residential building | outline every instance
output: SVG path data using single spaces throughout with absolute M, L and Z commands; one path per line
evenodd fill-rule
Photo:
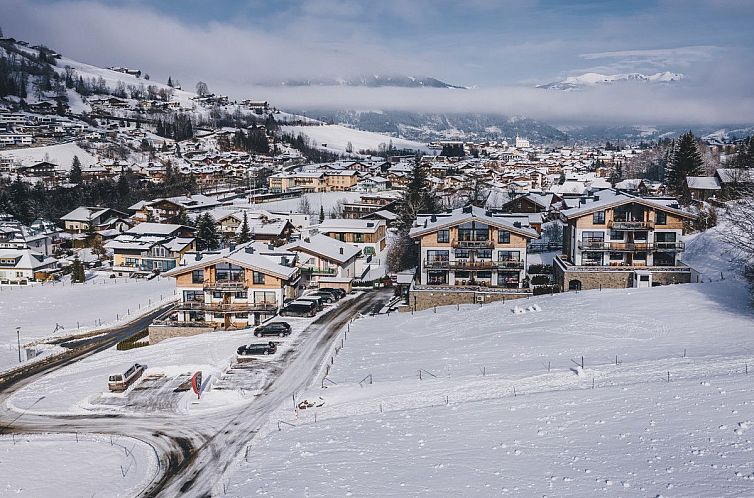
M 508 298 L 524 297 L 530 293 L 525 281 L 526 271 L 527 243 L 538 236 L 537 232 L 529 226 L 527 214 L 494 213 L 475 206 L 467 206 L 439 214 L 419 215 L 414 226 L 409 233 L 419 246 L 420 265 L 416 282 L 409 292 L 411 306 L 421 310 L 436 305 L 491 301 Z
M 248 243 L 219 251 L 187 254 L 182 264 L 164 275 L 176 278 L 176 287 L 180 300 L 176 311 L 162 324 L 174 327 L 204 325 L 208 327 L 241 328 L 256 324 L 276 314 L 286 299 L 297 298 L 300 275 L 295 254 L 282 249 L 276 249 L 260 243 Z
M 670 198 L 645 198 L 606 188 L 580 198 L 578 206 L 561 211 L 560 216 L 565 225 L 563 238 L 564 242 L 563 255 L 554 257 L 554 269 L 557 282 L 563 290 L 591 289 L 605 287 L 624 288 L 689 282 L 691 278 L 691 269 L 680 261 L 680 256 L 684 249 L 682 238 L 685 221 L 694 219 L 695 215 L 680 209 L 677 200 Z
M 384 220 L 338 219 L 328 219 L 314 227 L 318 232 L 343 242 L 351 244 L 359 248 L 364 255 L 368 256 L 380 253 L 386 248 L 386 224 Z
M 124 220 L 128 217 L 126 214 L 111 208 L 93 207 L 89 207 L 81 206 L 61 217 L 64 224 L 65 231 L 76 234 L 80 234 L 89 230 L 91 225 L 96 230 L 129 228 L 130 224 Z
M 29 249 L 0 248 L 0 284 L 8 284 L 25 285 L 32 281 L 43 280 L 47 277 L 44 270 L 51 270 L 56 268 L 58 264 L 57 259 L 42 254 Z
M 193 228 L 181 225 L 151 223 L 145 222 L 137 225 L 104 244 L 104 247 L 113 251 L 113 271 L 120 273 L 138 273 L 145 274 L 170 270 L 176 267 L 183 257 L 188 253 L 196 250 L 196 245 Z
M 356 261 L 362 251 L 356 246 L 335 239 L 322 234 L 316 234 L 285 245 L 280 248 L 294 252 L 298 254 L 298 265 L 303 276 L 302 283 L 306 286 L 313 285 L 318 286 L 322 277 L 330 278 L 335 277 L 343 279 L 352 279 L 356 276 Z

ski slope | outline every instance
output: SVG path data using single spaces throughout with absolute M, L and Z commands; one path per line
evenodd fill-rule
M 477 306 L 443 307 L 413 314 L 397 313 L 361 319 L 352 324 L 332 367 L 298 399 L 324 399 L 324 406 L 295 412 L 284 406 L 272 417 L 293 425 L 269 428 L 250 454 L 225 476 L 229 496 L 272 495 L 347 496 L 592 495 L 711 496 L 747 494 L 754 478 L 754 444 L 750 440 L 754 396 L 748 369 L 754 366 L 754 317 L 744 283 L 735 277 L 726 249 L 714 230 L 689 238 L 686 261 L 701 268 L 705 283 L 643 289 L 588 291 Z

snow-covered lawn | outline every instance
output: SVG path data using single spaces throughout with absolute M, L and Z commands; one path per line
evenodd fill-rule
M 358 202 L 362 193 L 347 191 L 342 192 L 307 193 L 300 197 L 269 202 L 259 203 L 250 205 L 237 203 L 233 206 L 245 207 L 249 206 L 252 209 L 258 209 L 276 212 L 299 212 L 302 200 L 302 198 L 306 198 L 309 204 L 311 211 L 311 222 L 314 224 L 318 223 L 319 218 L 320 206 L 324 208 L 325 216 L 328 219 L 332 209 L 337 205 L 339 201 L 348 202 Z
M 324 397 L 324 406 L 292 413 L 283 406 L 274 418 L 295 424 L 278 433 L 276 426 L 226 478 L 233 496 L 245 496 L 258 493 L 324 496 L 337 495 L 498 495 L 506 492 L 527 495 L 592 495 L 611 489 L 614 494 L 731 495 L 750 491 L 754 460 L 748 429 L 753 426 L 750 368 L 754 368 L 754 317 L 744 283 L 733 276 L 725 248 L 712 232 L 687 239 L 687 261 L 701 270 L 707 283 L 652 288 L 588 291 L 477 306 L 443 307 L 414 314 L 397 313 L 354 321 L 322 389 L 318 381 L 298 399 Z
M 106 326 L 132 319 L 136 314 L 145 312 L 151 303 L 153 307 L 174 297 L 175 281 L 170 278 L 156 278 L 152 280 L 96 277 L 83 284 L 70 285 L 70 281 L 26 286 L 0 286 L 0 364 L 0 370 L 16 366 L 18 362 L 16 327 L 21 327 L 21 346 L 45 337 L 75 334 L 102 326 Z
M 398 149 L 410 149 L 424 151 L 428 151 L 426 144 L 372 132 L 355 129 L 339 125 L 322 125 L 320 126 L 283 126 L 281 131 L 295 135 L 304 134 L 315 142 L 315 147 L 336 153 L 345 153 L 348 142 L 352 144 L 353 152 L 357 153 L 361 150 L 377 150 L 381 144 L 388 146 L 391 141 L 394 147 Z
M 60 144 L 47 146 L 16 149 L 0 152 L 0 157 L 12 158 L 15 161 L 25 165 L 29 165 L 46 160 L 57 165 L 60 169 L 69 170 L 72 164 L 74 156 L 78 157 L 81 163 L 82 167 L 97 165 L 98 159 L 94 156 L 80 147 L 74 142 Z
M 157 459 L 152 447 L 135 439 L 119 437 L 66 434 L 49 434 L 45 435 L 32 435 L 0 436 L 0 468 L 4 468 L 0 496 L 47 497 L 51 496 L 70 497 L 115 497 L 136 496 L 155 477 L 157 470 Z

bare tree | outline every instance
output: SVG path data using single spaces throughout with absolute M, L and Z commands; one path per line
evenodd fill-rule
M 727 203 L 725 218 L 726 222 L 722 227 L 721 233 L 723 239 L 727 242 L 734 257 L 741 262 L 743 272 L 754 290 L 754 187 L 748 187 L 739 191 L 743 194 L 739 199 Z
M 309 201 L 305 194 L 300 199 L 298 204 L 297 211 L 302 214 L 311 215 L 313 212 Z
M 207 84 L 202 81 L 198 81 L 196 85 L 196 93 L 201 97 L 205 96 L 209 94 L 209 90 Z

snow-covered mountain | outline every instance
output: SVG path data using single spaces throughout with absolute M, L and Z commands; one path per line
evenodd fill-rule
M 608 75 L 597 73 L 586 73 L 575 76 L 571 76 L 561 81 L 538 85 L 537 88 L 549 89 L 565 91 L 575 90 L 604 85 L 608 85 L 627 82 L 641 82 L 649 84 L 671 84 L 685 79 L 684 75 L 680 73 L 675 73 L 666 71 L 648 75 L 640 73 L 625 73 Z
M 288 80 L 281 83 L 284 86 L 351 86 L 374 87 L 396 87 L 419 88 L 447 88 L 464 89 L 467 87 L 454 85 L 447 83 L 432 77 L 425 77 L 401 75 L 381 75 L 373 74 L 371 75 L 364 75 L 348 78 L 330 78 L 295 80 Z

